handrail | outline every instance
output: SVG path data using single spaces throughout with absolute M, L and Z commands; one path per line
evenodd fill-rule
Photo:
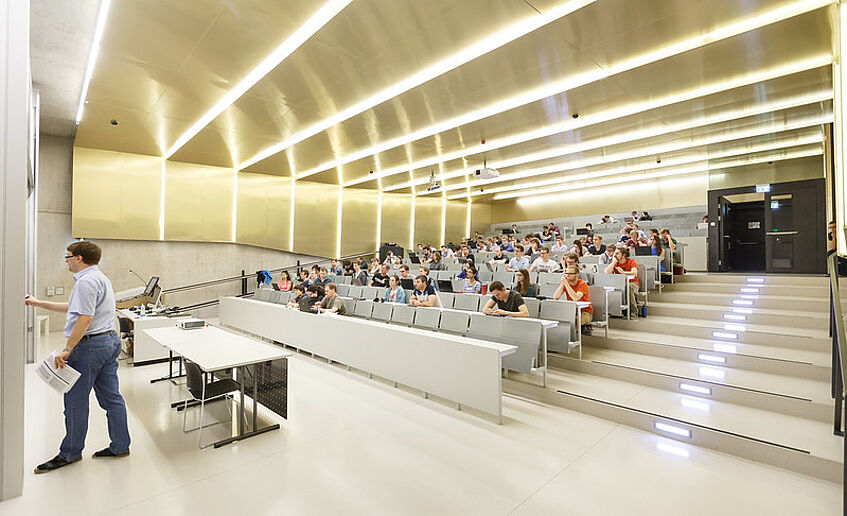
M 255 273 L 245 274 L 201 282 L 162 290 L 162 294 L 166 294 L 208 287 L 233 281 L 249 279 L 255 278 Z M 332 258 L 320 258 L 320 259 L 302 264 L 298 264 L 272 269 L 267 270 L 272 273 L 306 267 L 330 261 Z M 366 256 L 374 253 L 372 252 L 368 252 L 345 256 L 339 259 L 344 260 Z
M 845 339 L 845 329 L 840 292 L 838 269 L 839 257 L 834 251 L 827 256 L 830 285 L 830 332 L 832 340 L 832 395 L 835 400 L 834 415 L 834 431 L 836 435 L 844 436 L 842 425 L 845 391 L 844 393 L 845 379 L 844 374 L 847 369 L 845 362 L 845 356 L 847 356 L 847 339 Z M 844 438 L 842 460 L 843 464 L 842 491 L 842 513 L 847 516 L 847 438 Z

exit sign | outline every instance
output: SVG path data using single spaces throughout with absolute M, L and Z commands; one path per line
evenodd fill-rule
M 771 185 L 769 184 L 759 184 L 761 185 L 756 185 L 756 193 L 769 193 L 771 190 Z

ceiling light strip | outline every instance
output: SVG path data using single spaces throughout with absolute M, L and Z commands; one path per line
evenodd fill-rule
M 567 120 L 548 126 L 503 138 L 486 140 L 486 144 L 480 144 L 409 164 L 384 169 L 378 173 L 380 178 L 401 173 L 420 168 L 429 167 L 439 163 L 478 154 L 576 129 L 614 120 L 733 89 L 751 85 L 798 73 L 832 65 L 832 56 L 826 54 L 793 62 L 779 67 L 755 72 L 733 80 L 719 81 L 709 85 L 647 102 L 635 103 L 619 108 Z M 351 186 L 372 180 L 374 178 L 370 175 L 346 182 L 345 186 Z
M 584 168 L 637 158 L 641 158 L 696 148 L 736 140 L 762 136 L 816 126 L 831 122 L 832 117 L 830 115 L 802 121 L 795 124 L 759 127 L 754 131 L 746 131 L 735 134 L 721 135 L 719 140 L 707 139 L 703 141 L 682 143 L 658 152 L 638 152 L 636 156 L 613 155 L 585 160 L 577 160 L 573 162 L 526 170 L 511 174 L 502 175 L 495 180 L 477 182 L 473 186 L 486 186 L 492 183 L 499 183 Z M 809 134 L 797 135 L 779 140 L 751 146 L 737 145 L 730 148 L 706 153 L 702 152 L 666 158 L 659 164 L 647 167 L 651 169 L 672 167 L 710 159 L 714 159 L 818 143 L 823 142 L 823 134 L 819 132 Z M 564 178 L 558 177 L 528 183 L 490 188 L 485 192 L 490 194 L 522 188 L 523 189 L 560 183 Z M 637 170 L 645 170 L 643 163 L 612 168 L 620 173 Z M 450 200 L 462 199 L 472 194 L 465 191 L 448 196 Z M 591 178 L 592 172 L 572 176 L 564 179 L 571 180 Z M 463 189 L 465 185 L 452 185 L 444 190 Z
M 569 155 L 608 147 L 669 134 L 675 134 L 685 131 L 763 114 L 831 100 L 834 94 L 831 89 L 781 101 L 758 105 L 751 109 L 746 108 L 718 114 L 701 120 L 670 125 L 664 125 L 652 130 L 637 130 L 608 137 L 594 139 L 544 150 L 500 161 L 488 162 L 491 168 L 499 169 L 552 158 L 557 158 Z M 442 179 L 450 179 L 471 175 L 472 169 L 463 168 L 442 174 Z M 384 190 L 391 191 L 425 183 L 426 178 L 391 186 Z M 465 184 L 458 183 L 444 187 L 448 190 L 465 188 Z M 496 180 L 474 181 L 474 184 L 487 184 Z
M 372 96 L 287 138 L 283 141 L 261 151 L 238 166 L 242 169 L 278 153 L 296 144 L 366 111 L 397 96 L 497 49 L 532 32 L 595 2 L 597 0 L 572 0 L 539 14 L 535 14 L 471 44 L 458 52 L 386 88 Z M 298 175 L 298 179 L 320 172 L 316 170 Z
M 781 161 L 819 155 L 823 154 L 823 148 L 819 148 L 792 152 L 785 152 L 748 159 L 739 159 L 716 166 L 705 162 L 697 166 L 684 167 L 674 170 L 646 173 L 633 177 L 626 177 L 628 183 L 650 179 L 707 172 L 716 170 L 763 163 L 771 161 Z M 555 187 L 533 190 L 511 191 L 494 195 L 494 200 L 501 200 L 524 197 L 533 202 L 537 202 L 538 198 L 534 196 L 609 185 L 621 182 L 620 174 L 603 180 L 563 184 Z M 738 303 L 734 299 L 733 304 L 745 304 L 738 299 Z
M 293 53 L 354 0 L 329 0 L 301 26 L 287 38 L 283 42 L 232 89 L 175 141 L 173 145 L 166 151 L 165 157 L 169 158 L 257 83 Z
M 111 0 L 101 0 L 98 11 L 94 34 L 91 45 L 79 103 L 75 119 L 76 125 L 81 122 L 83 114 L 90 83 L 99 53 L 100 49 L 100 45 L 105 29 L 106 20 L 110 9 Z
M 417 131 L 319 165 L 298 175 L 304 177 L 329 169 L 414 141 L 479 120 L 579 87 L 602 80 L 608 77 L 699 48 L 714 42 L 748 32 L 812 11 L 830 4 L 832 0 L 799 0 L 752 17 L 742 19 L 704 34 L 693 37 L 671 46 L 630 58 L 605 69 L 599 69 L 545 84 L 524 93 Z

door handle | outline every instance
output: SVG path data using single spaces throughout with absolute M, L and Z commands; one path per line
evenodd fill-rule
M 777 236 L 794 235 L 798 234 L 798 231 L 779 231 L 775 232 L 767 232 L 766 235 L 769 236 Z
M 757 242 L 740 242 L 739 240 L 738 245 L 758 245 L 761 243 Z

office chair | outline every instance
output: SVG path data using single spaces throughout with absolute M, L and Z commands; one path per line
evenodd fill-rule
M 228 398 L 230 393 L 240 390 L 240 384 L 232 379 L 223 379 L 210 382 L 206 381 L 206 373 L 202 371 L 198 365 L 185 359 L 186 385 L 193 400 L 200 402 L 200 422 L 198 428 L 186 429 L 187 411 L 189 400 L 185 400 L 183 407 L 184 416 L 183 427 L 185 433 L 199 429 L 198 445 L 202 450 L 209 445 L 204 446 L 202 442 L 202 434 L 205 403 L 222 397 Z M 232 418 L 231 406 L 227 403 L 227 408 Z M 214 426 L 223 422 L 217 422 L 204 427 Z

